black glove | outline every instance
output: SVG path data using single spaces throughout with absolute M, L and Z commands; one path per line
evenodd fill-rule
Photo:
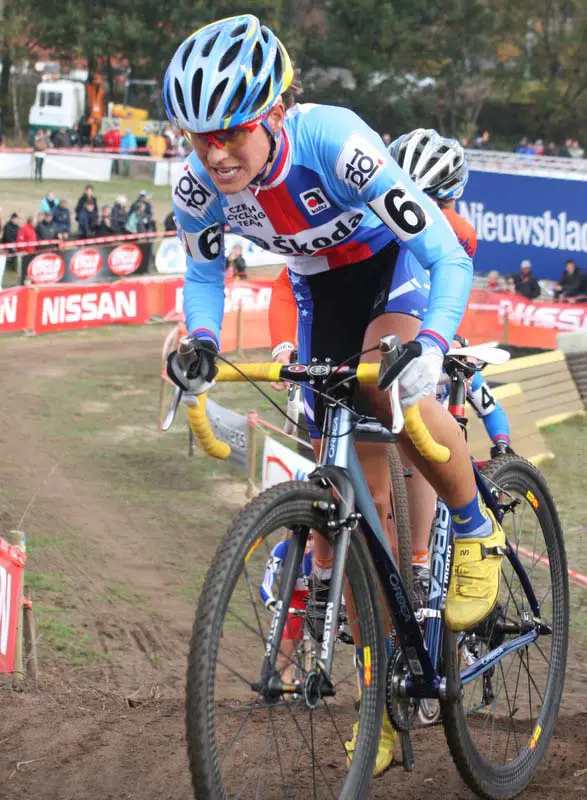
M 208 391 L 212 384 L 216 373 L 215 356 L 219 348 L 210 340 L 202 340 L 195 336 L 181 338 L 177 351 L 170 353 L 167 360 L 167 373 L 170 379 L 183 390 L 196 395 Z
M 506 442 L 502 441 L 497 443 L 492 447 L 490 451 L 490 456 L 492 460 L 502 455 L 509 454 L 515 455 L 515 452 Z

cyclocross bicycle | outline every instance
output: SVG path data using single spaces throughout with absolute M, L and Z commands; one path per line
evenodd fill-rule
M 216 381 L 306 381 L 323 396 L 326 407 L 322 455 L 315 471 L 303 482 L 286 482 L 261 493 L 239 513 L 216 553 L 199 600 L 189 653 L 186 713 L 188 752 L 195 796 L 201 800 L 221 798 L 360 798 L 367 797 L 384 713 L 400 733 L 404 767 L 412 768 L 411 732 L 418 724 L 420 700 L 438 701 L 449 750 L 463 779 L 478 796 L 500 800 L 518 795 L 529 783 L 546 751 L 555 726 L 563 687 L 568 639 L 568 578 L 562 531 L 555 505 L 539 472 L 525 460 L 508 454 L 493 461 L 481 472 L 474 463 L 476 480 L 485 502 L 505 528 L 507 539 L 499 601 L 490 616 L 474 629 L 454 634 L 443 625 L 443 609 L 450 578 L 452 539 L 449 510 L 439 499 L 432 543 L 431 578 L 427 606 L 416 613 L 381 526 L 354 448 L 354 428 L 358 418 L 352 399 L 355 383 L 377 383 L 394 397 L 394 429 L 400 426 L 395 377 L 418 352 L 413 343 L 402 348 L 395 336 L 380 340 L 384 366 L 363 364 L 355 368 L 314 360 L 309 365 L 245 364 L 219 366 Z M 309 662 L 296 664 L 300 680 L 285 684 L 275 666 L 292 596 L 310 531 L 332 545 L 333 565 L 322 639 Z M 274 615 L 267 615 L 257 591 L 270 552 L 287 530 L 292 534 L 280 579 Z M 446 362 L 451 382 L 450 407 L 464 426 L 464 381 L 481 365 L 470 362 L 472 348 L 450 352 Z M 190 424 L 204 451 L 225 459 L 231 449 L 214 438 L 205 414 L 204 395 L 187 407 Z M 425 458 L 448 461 L 450 453 L 432 440 L 415 407 L 404 411 L 406 431 Z M 352 637 L 362 649 L 363 677 L 358 691 L 352 647 L 334 646 L 343 593 Z M 346 744 L 353 737 L 354 755 L 349 764 Z M 391 658 L 385 644 L 393 623 Z

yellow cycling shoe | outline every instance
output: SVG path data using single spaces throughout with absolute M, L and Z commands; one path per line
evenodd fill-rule
M 391 765 L 393 761 L 393 751 L 398 734 L 391 725 L 386 711 L 384 709 L 384 715 L 375 765 L 373 773 L 373 777 L 377 777 L 383 774 Z M 349 768 L 356 748 L 359 724 L 357 721 L 353 727 L 353 735 L 351 740 L 345 743 L 345 747 L 347 754 L 347 768 Z
M 447 626 L 453 631 L 464 631 L 474 627 L 484 620 L 494 608 L 499 594 L 502 558 L 505 554 L 506 541 L 504 531 L 491 513 L 487 512 L 494 526 L 491 536 L 479 538 L 463 538 L 454 540 L 455 553 L 452 569 L 452 575 L 446 601 L 445 618 Z

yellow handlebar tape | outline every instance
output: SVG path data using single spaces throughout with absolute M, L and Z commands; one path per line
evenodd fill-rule
M 418 451 L 426 460 L 437 463 L 448 463 L 451 455 L 448 448 L 436 442 L 432 437 L 421 417 L 419 404 L 403 409 L 404 417 L 405 427 L 410 439 Z
M 271 363 L 250 363 L 236 364 L 235 366 L 249 378 L 256 381 L 279 381 L 280 377 L 280 372 L 283 365 L 277 362 Z M 216 382 L 242 382 L 247 379 L 234 369 L 231 365 L 225 364 L 220 364 L 215 379 Z
M 226 443 L 221 441 L 216 438 L 208 420 L 205 408 L 206 404 L 207 392 L 197 398 L 197 404 L 189 404 L 187 407 L 187 413 L 190 426 L 202 449 L 208 455 L 220 459 L 227 459 L 231 453 L 231 447 Z
M 363 384 L 376 384 L 378 380 L 380 369 L 380 362 L 376 363 L 362 363 L 357 366 L 357 377 L 359 382 Z

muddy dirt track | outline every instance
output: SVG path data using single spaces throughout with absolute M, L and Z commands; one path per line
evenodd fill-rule
M 34 340 L 14 339 L 0 343 L 1 380 L 0 443 L 0 525 L 3 530 L 15 526 L 33 492 L 39 490 L 28 524 L 28 532 L 55 530 L 60 520 L 92 540 L 92 548 L 81 560 L 75 552 L 52 550 L 42 554 L 34 567 L 53 573 L 68 572 L 79 584 L 78 608 L 93 639 L 99 643 L 105 658 L 89 664 L 43 664 L 40 684 L 15 694 L 6 681 L 0 683 L 0 799 L 14 800 L 188 800 L 192 797 L 184 746 L 183 695 L 186 650 L 192 621 L 193 603 L 165 590 L 170 578 L 154 546 L 159 531 L 148 513 L 111 499 L 107 483 L 87 485 L 78 464 L 75 471 L 62 462 L 43 485 L 55 461 L 54 442 L 39 435 L 38 416 L 43 401 L 34 377 L 62 371 L 64 351 L 70 368 L 90 358 L 107 365 L 110 358 L 150 359 L 155 370 L 163 330 L 143 329 L 122 337 L 58 337 Z M 587 675 L 582 654 L 571 653 L 564 707 L 548 754 L 526 797 L 532 800 L 560 800 L 561 795 L 587 798 Z M 472 798 L 456 773 L 440 728 L 414 735 L 417 770 L 411 775 L 396 767 L 373 784 L 371 797 L 410 800 L 428 797 Z M 123 584 L 149 600 L 144 604 L 101 603 L 94 600 L 102 585 Z M 214 546 L 202 540 L 192 555 L 208 564 Z M 185 533 L 177 527 L 173 535 L 181 538 Z

